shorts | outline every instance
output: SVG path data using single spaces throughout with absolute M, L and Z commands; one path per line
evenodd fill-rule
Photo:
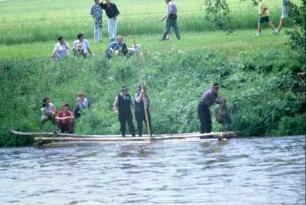
M 281 16 L 282 19 L 284 19 L 288 17 L 288 7 L 282 7 Z
M 259 17 L 258 23 L 262 24 L 266 22 L 267 22 L 267 23 L 272 21 L 270 19 L 269 16 L 266 16 L 264 17 Z

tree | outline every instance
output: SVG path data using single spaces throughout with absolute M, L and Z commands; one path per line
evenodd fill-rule
M 232 31 L 231 23 L 230 10 L 226 0 L 205 0 L 206 12 L 206 19 L 212 22 L 213 22 L 213 24 L 216 29 L 220 29 L 228 31 Z

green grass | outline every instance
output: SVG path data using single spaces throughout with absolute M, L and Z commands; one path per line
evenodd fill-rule
M 194 132 L 198 130 L 199 124 L 196 111 L 197 102 L 202 92 L 210 87 L 213 82 L 219 82 L 222 88 L 220 95 L 226 96 L 233 121 L 229 129 L 242 132 L 245 136 L 268 135 L 302 134 L 304 127 L 303 114 L 304 90 L 303 83 L 296 78 L 296 72 L 300 72 L 305 58 L 303 53 L 293 52 L 286 44 L 288 40 L 284 30 L 279 36 L 272 35 L 270 29 L 265 28 L 260 37 L 255 37 L 257 20 L 257 8 L 251 6 L 250 2 L 230 1 L 230 5 L 233 10 L 233 21 L 237 29 L 231 35 L 221 31 L 213 31 L 211 24 L 204 20 L 203 0 L 184 1 L 177 0 L 180 14 L 179 22 L 182 38 L 179 42 L 172 31 L 169 41 L 158 41 L 162 33 L 165 23 L 157 22 L 166 10 L 164 0 L 115 0 L 121 12 L 119 20 L 119 33 L 123 35 L 128 45 L 132 44 L 134 35 L 137 42 L 141 44 L 143 53 L 141 57 L 140 74 L 148 89 L 152 102 L 152 117 L 154 133 Z M 24 131 L 52 131 L 57 128 L 52 124 L 40 125 L 40 103 L 43 96 L 49 96 L 58 109 L 64 101 L 73 105 L 77 91 L 84 90 L 91 102 L 91 107 L 76 123 L 76 132 L 90 134 L 119 133 L 117 117 L 112 113 L 112 103 L 121 85 L 128 84 L 133 95 L 139 82 L 135 56 L 127 60 L 119 57 L 107 61 L 103 59 L 105 49 L 109 43 L 94 43 L 92 37 L 92 20 L 88 13 L 92 2 L 81 0 L 68 0 L 62 1 L 13 0 L 0 3 L 0 99 L 5 99 L 0 101 L 0 146 L 24 145 L 33 143 L 31 138 L 13 138 L 6 132 L 12 128 Z M 71 46 L 76 34 L 81 31 L 85 33 L 95 55 L 86 59 L 70 57 L 62 61 L 52 61 L 50 56 L 59 34 L 64 35 Z M 269 1 L 270 11 L 275 22 L 278 22 L 280 5 L 278 0 Z M 213 123 L 214 131 L 220 131 L 223 127 L 214 121 Z M 106 21 L 104 21 L 104 36 L 107 40 Z M 136 29 L 133 33 L 132 26 Z
M 72 40 L 78 32 L 82 32 L 89 36 L 93 36 L 93 30 L 92 19 L 89 13 L 89 9 L 92 3 L 91 1 L 75 0 L 76 1 L 68 0 L 63 1 L 57 0 L 46 0 L 43 2 L 35 0 L 20 1 L 16 0 L 0 2 L 0 17 L 1 29 L 0 44 L 13 44 L 27 42 L 48 41 L 57 39 L 58 35 L 63 35 Z M 160 17 L 165 14 L 166 6 L 163 0 L 158 1 L 154 0 L 146 0 L 145 2 L 140 0 L 117 0 L 116 3 L 120 10 L 118 32 L 124 35 L 132 35 L 131 25 L 135 26 L 135 34 L 156 34 L 162 31 L 164 24 L 159 22 Z M 213 29 L 212 24 L 205 19 L 204 4 L 204 0 L 193 0 L 192 3 L 188 1 L 177 0 L 179 11 L 179 25 L 182 33 L 208 31 Z M 257 23 L 257 7 L 252 6 L 251 1 L 231 0 L 229 3 L 232 10 L 233 27 L 239 29 L 246 29 L 255 28 Z M 269 1 L 271 19 L 277 24 L 280 14 L 280 2 L 276 0 Z M 104 14 L 104 36 L 106 36 L 107 20 Z
M 229 54 L 229 56 L 235 57 L 241 52 L 251 49 L 255 51 L 267 48 L 274 48 L 280 50 L 285 50 L 289 48 L 285 44 L 287 40 L 286 36 L 283 34 L 276 36 L 271 34 L 271 30 L 267 28 L 268 29 L 263 30 L 262 34 L 259 38 L 255 36 L 256 30 L 245 30 L 237 31 L 231 34 L 220 31 L 212 32 L 182 33 L 182 38 L 180 41 L 176 40 L 175 34 L 172 33 L 169 41 L 158 41 L 158 38 L 160 38 L 161 34 L 137 35 L 135 36 L 137 43 L 142 44 L 142 51 L 145 53 L 152 53 L 159 52 L 164 53 L 173 50 L 179 50 L 185 52 L 210 48 L 218 52 L 225 52 Z M 48 41 L 46 42 L 24 43 L 16 45 L 2 45 L 0 49 L 0 55 L 2 59 L 19 58 L 50 58 L 53 47 L 56 41 Z M 91 43 L 92 50 L 97 55 L 93 58 L 102 58 L 105 50 L 108 44 L 107 42 L 99 43 L 94 43 L 92 38 L 88 38 Z M 125 41 L 128 45 L 133 44 L 133 35 L 123 37 Z M 72 47 L 72 40 L 68 42 Z

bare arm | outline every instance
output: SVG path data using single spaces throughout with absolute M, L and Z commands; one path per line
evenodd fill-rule
M 117 95 L 113 104 L 113 110 L 116 115 L 120 114 L 119 113 L 118 108 L 118 97 Z
M 87 49 L 91 56 L 92 55 L 94 54 L 92 53 L 90 48 L 88 47 Z

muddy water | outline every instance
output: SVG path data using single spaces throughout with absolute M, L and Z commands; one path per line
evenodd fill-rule
M 115 204 L 131 203 L 146 204 L 192 203 L 197 204 L 305 204 L 305 136 L 291 136 L 289 137 L 274 137 L 239 139 L 233 139 L 225 141 L 210 140 L 176 141 L 145 143 L 102 143 L 74 144 L 37 149 L 33 147 L 0 149 L 0 204 Z

